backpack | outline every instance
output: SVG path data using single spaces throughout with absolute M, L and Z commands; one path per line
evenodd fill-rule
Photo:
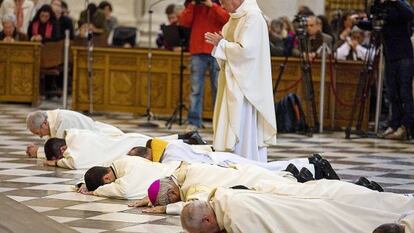
M 305 116 L 300 99 L 297 95 L 293 93 L 289 93 L 288 95 L 283 98 L 275 104 L 275 108 L 277 127 L 278 132 L 283 133 L 289 133 L 302 132 L 307 131 L 308 127 L 306 123 Z

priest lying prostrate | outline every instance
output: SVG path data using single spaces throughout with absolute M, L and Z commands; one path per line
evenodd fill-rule
M 181 162 L 172 162 L 163 164 L 159 163 L 155 163 L 139 157 L 129 156 L 113 161 L 113 163 L 109 166 L 96 166 L 89 169 L 84 176 L 84 184 L 81 183 L 77 185 L 79 188 L 78 192 L 85 194 L 92 194 L 97 196 L 101 196 L 122 199 L 136 199 L 145 197 L 147 194 L 147 189 L 153 180 L 170 175 L 179 167 Z
M 27 128 L 34 134 L 40 136 L 41 138 L 46 136 L 48 138 L 64 138 L 65 130 L 73 128 L 78 129 L 86 129 L 108 135 L 112 136 L 115 135 L 120 135 L 124 133 L 121 130 L 111 125 L 103 123 L 98 121 L 94 121 L 93 119 L 75 111 L 65 110 L 55 109 L 57 110 L 45 111 L 37 111 L 29 113 L 26 119 Z M 29 157 L 38 157 L 38 146 L 32 143 L 27 146 L 26 152 Z
M 137 145 L 146 145 L 147 141 L 152 138 L 146 135 L 135 133 L 128 133 L 120 135 L 112 136 L 107 135 L 88 130 L 74 129 L 69 129 L 65 131 L 65 139 L 55 138 L 48 139 L 44 147 L 47 160 L 43 164 L 47 166 L 56 166 L 68 169 L 82 169 L 105 164 L 127 155 L 128 151 L 133 147 Z M 186 141 L 189 143 L 203 143 L 203 141 L 196 131 L 181 135 L 172 135 L 162 137 L 163 139 L 173 141 Z M 180 138 L 184 140 L 177 140 Z
M 398 210 L 393 209 L 385 210 L 382 206 L 383 202 L 372 203 L 369 199 L 365 199 L 367 204 L 363 206 L 349 202 L 341 202 L 323 197 L 290 196 L 259 192 L 250 190 L 239 190 L 218 188 L 210 194 L 208 201 L 200 200 L 191 201 L 184 207 L 181 216 L 181 222 L 184 229 L 190 233 L 200 232 L 207 233 L 223 232 L 232 233 L 246 233 L 269 232 L 292 233 L 371 233 L 379 226 L 385 223 L 393 223 L 399 220 L 403 225 L 397 227 L 397 233 L 412 233 L 413 225 L 413 216 L 412 212 L 407 214 L 404 209 Z M 393 231 L 381 231 L 389 233 Z
M 130 204 L 133 207 L 147 206 L 150 202 L 157 207 L 146 209 L 142 212 L 176 214 L 180 214 L 184 202 L 188 201 L 195 198 L 205 200 L 211 190 L 216 187 L 230 187 L 240 185 L 251 187 L 262 181 L 267 181 L 277 183 L 297 183 L 296 179 L 292 177 L 292 174 L 285 172 L 273 172 L 253 165 L 245 164 L 237 164 L 230 168 L 226 168 L 214 165 L 200 164 L 189 164 L 183 163 L 172 176 L 153 182 L 149 188 L 147 197 Z M 331 178 L 329 177 L 320 177 L 323 178 Z
M 230 13 L 230 19 L 223 28 L 222 35 L 218 33 L 206 33 L 205 37 L 207 42 L 215 46 L 212 53 L 220 65 L 220 72 L 218 82 L 218 88 L 213 120 L 213 145 L 216 151 L 231 151 L 246 158 L 267 163 L 267 147 L 276 144 L 276 135 L 277 131 L 272 86 L 271 63 L 269 45 L 268 28 L 264 17 L 255 0 L 221 0 L 222 7 Z
M 322 174 L 322 170 L 333 170 L 329 162 L 318 155 L 315 155 L 309 158 L 287 160 L 285 161 L 275 161 L 267 163 L 264 163 L 247 159 L 236 154 L 228 152 L 215 152 L 207 150 L 198 146 L 189 145 L 180 141 L 167 141 L 157 138 L 149 140 L 146 144 L 146 147 L 135 147 L 128 152 L 128 155 L 139 156 L 155 162 L 183 161 L 191 163 L 198 163 L 215 164 L 226 167 L 236 164 L 249 164 L 258 166 L 269 170 L 276 171 L 289 170 L 294 167 L 298 170 L 297 175 L 299 175 L 299 171 L 304 167 L 311 172 L 313 177 L 320 179 L 319 175 Z M 287 167 L 291 164 L 292 164 L 288 170 Z M 295 174 L 295 172 L 290 171 Z
M 110 167 L 94 167 L 88 170 L 85 174 L 84 179 L 87 191 L 93 191 L 94 195 L 125 199 L 137 199 L 139 198 L 146 199 L 148 188 L 153 181 L 164 177 L 168 177 L 174 174 L 174 178 L 179 185 L 183 193 L 187 193 L 192 186 L 200 184 L 210 187 L 215 187 L 222 186 L 229 187 L 240 184 L 250 186 L 261 180 L 296 182 L 296 180 L 289 172 L 274 172 L 252 165 L 236 165 L 232 168 L 227 168 L 206 164 L 190 164 L 183 162 L 155 163 L 139 157 L 131 156 L 112 162 L 114 165 Z M 85 193 L 84 186 L 79 192 Z M 152 180 L 151 177 L 159 177 Z

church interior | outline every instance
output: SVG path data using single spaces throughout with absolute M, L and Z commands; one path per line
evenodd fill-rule
M 212 55 L 221 42 L 198 54 L 196 49 L 206 49 L 204 34 L 198 43 L 193 36 L 199 29 L 184 30 L 180 25 L 182 14 L 192 7 L 220 8 L 224 13 L 227 2 L 245 4 L 256 0 L 185 0 L 84 0 L 0 0 L 0 164 L 0 232 L 76 232 L 89 233 L 112 232 L 170 233 L 193 232 L 183 225 L 183 216 L 168 214 L 168 206 L 161 212 L 145 211 L 149 208 L 156 208 L 148 189 L 149 204 L 139 207 L 130 206 L 138 198 L 125 198 L 115 195 L 98 195 L 96 191 L 81 192 L 80 182 L 88 182 L 86 175 L 92 166 L 104 165 L 97 162 L 91 166 L 72 165 L 66 168 L 59 164 L 59 159 L 80 149 L 70 144 L 69 135 L 76 126 L 64 126 L 62 137 L 66 140 L 65 149 L 60 158 L 49 158 L 45 143 L 48 138 L 59 137 L 59 128 L 55 133 L 49 112 L 69 110 L 83 115 L 92 121 L 112 126 L 121 132 L 145 139 L 144 143 L 137 145 L 155 151 L 145 141 L 176 135 L 187 144 L 206 144 L 210 153 L 239 152 L 229 149 L 221 150 L 217 132 L 223 119 L 215 98 L 224 95 L 220 91 L 221 82 L 233 63 L 217 58 L 218 64 L 215 69 L 216 58 Z M 412 74 L 409 82 L 411 93 L 402 93 L 395 101 L 403 102 L 401 112 L 407 113 L 396 127 L 392 127 L 396 112 L 385 67 L 392 66 L 386 38 L 387 16 L 375 12 L 374 7 L 396 2 L 412 8 L 411 26 L 414 30 L 414 2 L 403 0 L 257 0 L 257 4 L 266 23 L 266 44 L 269 68 L 269 84 L 266 91 L 258 89 L 260 80 L 251 82 L 250 91 L 271 93 L 272 108 L 265 111 L 273 113 L 274 142 L 266 145 L 265 161 L 242 155 L 246 159 L 269 164 L 276 162 L 310 158 L 316 154 L 322 156 L 341 182 L 351 183 L 387 194 L 391 193 L 413 199 L 404 206 L 413 212 L 414 168 L 414 107 L 409 108 L 406 99 L 413 105 Z M 318 177 L 316 164 L 303 177 L 300 167 L 297 176 L 287 166 L 272 173 L 285 172 L 304 183 L 332 177 Z M 259 227 L 257 231 L 241 227 L 236 230 L 224 223 L 224 228 L 217 232 L 300 232 L 295 230 Z M 106 152 L 103 144 L 90 142 L 85 154 L 97 158 Z M 414 218 L 405 221 L 399 231 L 375 231 L 375 226 L 370 232 L 409 233 L 414 225 Z M 47 113 L 45 120 L 33 128 L 31 115 L 34 111 Z M 223 16 L 218 13 L 210 20 L 202 17 L 199 28 L 217 24 Z M 379 28 L 374 25 L 372 31 L 362 30 L 358 22 L 364 20 L 383 23 Z M 210 56 L 198 78 L 195 74 L 201 66 L 194 61 L 202 56 Z M 245 122 L 238 126 L 249 140 L 255 136 L 248 129 L 250 124 Z M 201 97 L 196 97 L 194 79 L 201 79 Z M 45 11 L 53 20 L 42 28 L 42 16 Z M 228 95 L 240 87 L 243 93 L 243 81 L 223 92 Z M 219 30 L 237 14 L 236 10 L 227 15 Z M 166 158 L 168 145 L 157 160 L 150 159 L 152 164 Z M 343 229 L 319 232 L 364 232 L 361 230 Z M 414 59 L 410 37 L 410 50 L 405 61 Z M 253 119 L 263 119 L 259 109 Z M 31 145 L 36 147 L 37 157 L 32 155 Z M 222 108 L 233 110 L 232 106 L 221 103 Z M 249 222 L 249 217 L 228 221 L 242 221 Z M 12 36 L 7 34 L 8 26 L 13 27 Z M 190 140 L 179 137 L 190 132 Z M 47 125 L 48 133 L 42 134 L 43 125 Z M 335 221 L 325 223 L 335 229 Z M 400 78 L 413 67 L 407 66 Z M 394 214 L 410 215 L 396 210 Z M 379 33 L 382 41 L 378 41 L 375 33 Z M 361 177 L 369 183 L 361 185 Z M 377 226 L 393 222 L 378 222 Z M 111 167 L 116 179 L 118 173 Z M 99 27 L 100 16 L 104 24 Z M 104 180 L 101 186 L 110 185 Z M 262 44 L 258 35 L 256 43 Z M 236 188 L 230 192 L 242 192 Z M 315 217 L 313 221 L 325 221 Z M 218 162 L 213 166 L 224 166 Z M 224 33 L 221 40 L 227 40 Z M 246 120 L 242 115 L 238 120 Z

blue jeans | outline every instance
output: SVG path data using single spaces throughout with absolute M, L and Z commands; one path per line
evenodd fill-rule
M 191 56 L 191 88 L 190 101 L 191 103 L 188 116 L 188 120 L 189 124 L 199 127 L 203 126 L 202 125 L 203 100 L 204 90 L 204 82 L 206 69 L 209 68 L 210 76 L 211 90 L 212 102 L 214 106 L 217 90 L 217 83 L 219 71 L 219 67 L 215 58 L 208 54 L 195 54 Z
M 390 127 L 396 129 L 402 125 L 404 125 L 407 130 L 411 130 L 414 122 L 414 113 L 413 92 L 412 85 L 414 70 L 414 64 L 412 59 L 404 59 L 393 62 L 387 62 L 385 68 L 386 66 L 386 81 L 388 96 L 389 100 L 391 104 L 391 118 Z

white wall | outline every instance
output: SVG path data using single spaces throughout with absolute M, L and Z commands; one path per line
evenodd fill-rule
M 325 2 L 324 0 L 258 0 L 258 3 L 263 12 L 271 19 L 277 18 L 281 16 L 287 16 L 292 19 L 297 12 L 299 5 L 306 5 L 312 9 L 316 14 L 324 14 Z

